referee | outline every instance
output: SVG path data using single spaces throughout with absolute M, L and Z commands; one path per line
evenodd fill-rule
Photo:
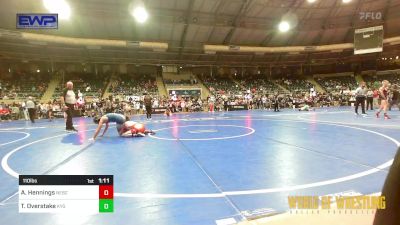
M 356 89 L 355 94 L 356 98 L 355 107 L 355 115 L 359 115 L 358 112 L 358 108 L 361 102 L 362 111 L 362 114 L 365 115 L 366 115 L 365 110 L 365 102 L 366 98 L 367 90 L 365 86 L 365 82 L 361 82 L 359 87 Z
M 392 106 L 396 105 L 399 109 L 400 111 L 399 100 L 400 95 L 397 85 L 393 85 L 392 90 L 390 91 L 392 91 L 390 103 L 389 107 L 389 111 L 391 111 Z
M 274 112 L 280 112 L 279 107 L 279 102 L 280 104 L 279 100 L 280 100 L 278 95 L 275 95 L 273 99 Z
M 61 102 L 64 106 L 64 109 L 67 115 L 66 124 L 66 130 L 68 131 L 72 131 L 77 132 L 77 131 L 73 126 L 72 116 L 73 116 L 74 105 L 76 104 L 76 96 L 73 90 L 73 84 L 70 80 L 66 83 L 66 87 L 63 91 L 63 95 L 61 97 Z
M 28 101 L 26 103 L 26 107 L 28 111 L 29 117 L 32 123 L 36 123 L 35 122 L 34 118 L 35 120 L 36 110 L 36 106 L 31 96 L 28 97 Z
M 146 116 L 148 120 L 151 120 L 152 114 L 152 97 L 146 93 L 144 93 L 144 103 L 146 111 Z

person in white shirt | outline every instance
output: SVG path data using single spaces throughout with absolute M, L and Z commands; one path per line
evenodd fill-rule
M 187 111 L 185 109 L 186 104 L 184 100 L 182 100 L 180 104 L 182 111 L 183 112 Z
M 28 111 L 26 107 L 26 103 L 24 101 L 23 103 L 22 101 L 21 106 L 23 110 L 23 113 L 25 120 L 29 120 Z
M 80 91 L 80 90 L 78 90 L 78 98 L 77 103 L 80 105 L 84 105 L 85 101 L 84 103 L 83 93 L 81 92 Z
M 125 116 L 129 116 L 130 118 L 131 114 L 131 107 L 129 103 L 124 103 L 124 108 L 123 108 Z
M 159 102 L 156 98 L 153 103 L 153 108 L 158 108 L 159 106 Z
M 140 102 L 136 101 L 134 105 L 135 113 L 136 114 L 138 114 L 140 110 Z
M 49 121 L 52 121 L 53 119 L 53 111 L 54 107 L 51 101 L 49 101 L 47 105 L 47 113 Z
M 267 98 L 265 95 L 261 98 L 262 104 L 262 109 L 266 109 L 267 107 Z

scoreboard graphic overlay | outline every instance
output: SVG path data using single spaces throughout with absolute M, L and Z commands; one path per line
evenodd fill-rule
M 113 213 L 114 209 L 114 204 L 113 200 L 114 196 L 113 179 L 113 175 L 19 175 L 19 213 L 81 213 L 81 214 Z

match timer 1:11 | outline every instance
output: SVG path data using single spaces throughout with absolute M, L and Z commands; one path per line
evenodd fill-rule
M 110 184 L 110 178 L 106 177 L 102 178 L 98 178 L 99 185 L 100 184 Z

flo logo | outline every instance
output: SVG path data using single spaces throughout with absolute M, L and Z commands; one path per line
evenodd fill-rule
M 382 13 L 380 12 L 360 12 L 360 20 L 381 20 L 382 18 Z

